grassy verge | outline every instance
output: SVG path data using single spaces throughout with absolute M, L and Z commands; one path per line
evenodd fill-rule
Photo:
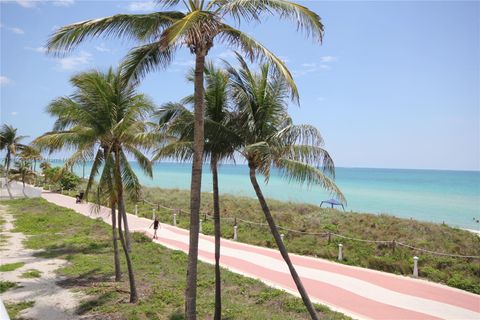
M 396 241 L 433 251 L 464 255 L 480 256 L 480 237 L 463 230 L 442 225 L 398 218 L 387 215 L 379 215 L 323 209 L 313 205 L 283 202 L 269 199 L 269 205 L 278 224 L 288 228 L 313 233 L 332 232 L 355 238 Z M 285 235 L 285 240 L 288 250 L 292 252 L 335 260 L 338 253 L 338 244 L 342 242 L 344 250 L 344 259 L 342 263 L 374 269 L 398 274 L 411 275 L 413 270 L 413 255 L 419 256 L 420 276 L 430 280 L 480 294 L 480 260 L 437 256 L 415 251 L 404 247 L 394 246 L 390 243 L 374 244 L 332 237 L 330 242 L 326 236 L 304 235 L 286 231 L 282 231 Z M 233 238 L 233 219 L 235 218 L 265 223 L 263 215 L 256 199 L 223 195 L 221 199 L 221 208 L 223 220 L 222 225 L 222 235 L 227 238 Z M 151 202 L 172 208 L 189 209 L 189 191 L 145 187 L 143 197 Z M 238 241 L 269 247 L 275 246 L 267 227 L 247 224 L 239 222 Z M 212 213 L 212 195 L 205 192 L 202 196 L 202 213 Z M 172 223 L 172 211 L 157 207 L 155 211 L 165 223 Z M 152 218 L 152 206 L 144 203 L 138 203 L 139 215 Z M 203 224 L 203 233 L 213 235 L 213 220 L 207 219 Z M 188 214 L 180 214 L 177 218 L 178 226 L 187 228 L 189 221 Z M 129 212 L 134 213 L 134 203 L 129 202 L 127 208 Z
M 22 262 L 16 262 L 18 263 L 13 263 L 0 265 L 0 272 L 8 272 L 13 271 L 24 266 L 26 264 Z
M 58 257 L 69 260 L 70 264 L 58 271 L 68 279 L 61 281 L 62 286 L 79 289 L 94 297 L 81 303 L 78 314 L 98 314 L 110 319 L 182 319 L 180 312 L 183 308 L 183 302 L 187 256 L 182 252 L 169 250 L 159 245 L 152 243 L 150 239 L 140 234 L 134 234 L 132 257 L 141 302 L 135 305 L 128 304 L 128 286 L 126 273 L 122 282 L 116 284 L 113 280 L 113 261 L 110 237 L 110 227 L 101 221 L 89 219 L 70 210 L 59 207 L 40 199 L 25 199 L 6 202 L 10 212 L 17 218 L 14 231 L 36 236 L 26 239 L 26 247 L 34 249 L 45 249 L 39 255 L 43 257 Z M 225 319 L 309 319 L 301 300 L 279 290 L 272 289 L 257 281 L 223 270 L 223 315 Z M 199 319 L 209 319 L 212 315 L 214 304 L 214 274 L 212 265 L 199 263 L 198 294 L 198 305 Z M 316 306 L 324 319 L 349 319 L 343 315 L 333 312 L 322 306 Z M 123 271 L 127 270 L 123 260 Z
M 25 309 L 33 307 L 34 303 L 33 301 L 23 301 L 25 302 L 13 303 L 7 303 L 6 306 L 9 315 L 11 320 L 20 320 L 23 318 L 19 318 L 18 315 L 21 311 L 25 310 Z

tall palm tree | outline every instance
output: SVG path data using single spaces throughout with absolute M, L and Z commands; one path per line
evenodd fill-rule
M 243 142 L 240 152 L 246 160 L 249 168 L 250 179 L 272 234 L 283 258 L 287 264 L 295 284 L 312 319 L 318 319 L 316 312 L 302 283 L 292 263 L 256 177 L 257 172 L 263 174 L 268 182 L 272 167 L 277 168 L 281 174 L 289 179 L 310 184 L 319 184 L 336 195 L 341 201 L 345 201 L 342 193 L 328 175 L 334 176 L 334 164 L 327 151 L 322 148 L 323 140 L 318 130 L 310 125 L 294 125 L 287 112 L 288 87 L 284 80 L 275 76 L 269 64 L 262 64 L 258 73 L 252 72 L 243 58 L 237 53 L 237 58 L 240 65 L 239 71 L 227 63 L 227 69 L 230 75 L 230 90 L 233 102 L 236 106 L 237 132 Z M 325 171 L 317 169 L 321 165 Z
M 26 146 L 20 142 L 27 137 L 25 136 L 17 136 L 17 129 L 10 125 L 4 124 L 0 128 L 0 150 L 5 151 L 4 170 L 4 174 L 5 184 L 10 198 L 13 199 L 9 184 L 8 178 L 8 174 L 10 169 L 11 162 L 15 157 L 18 151 L 22 151 Z
M 100 187 L 107 188 L 111 182 L 112 187 L 106 191 L 110 195 L 114 195 L 115 200 L 110 203 L 113 214 L 115 206 L 118 207 L 118 225 L 122 226 L 122 221 L 126 232 L 120 230 L 120 240 L 126 257 L 130 288 L 130 302 L 137 302 L 138 298 L 130 254 L 129 243 L 128 222 L 125 208 L 124 197 L 126 193 L 136 199 L 140 196 L 141 186 L 137 177 L 126 158 L 129 153 L 138 163 L 140 167 L 147 175 L 152 176 L 151 163 L 142 151 L 149 148 L 153 140 L 148 131 L 147 119 L 154 108 L 153 103 L 142 94 L 136 94 L 136 85 L 128 84 L 121 78 L 120 70 L 114 72 L 111 68 L 107 73 L 92 71 L 78 74 L 72 78 L 71 82 L 76 89 L 73 95 L 56 99 L 48 107 L 48 112 L 57 118 L 53 131 L 45 134 L 34 141 L 37 146 L 52 150 L 66 148 L 75 150 L 71 157 L 65 162 L 64 169 L 88 159 L 93 159 L 92 167 L 86 190 L 86 197 L 93 186 L 94 180 L 103 166 L 104 183 L 100 183 Z M 112 216 L 112 229 L 115 224 Z M 112 236 L 115 242 L 115 229 Z
M 73 49 L 87 37 L 108 36 L 129 38 L 138 40 L 141 44 L 129 53 L 124 62 L 126 68 L 124 74 L 126 78 L 137 81 L 147 73 L 156 68 L 165 68 L 173 60 L 175 52 L 182 47 L 186 48 L 195 55 L 194 108 L 195 119 L 194 126 L 194 153 L 193 157 L 190 202 L 190 232 L 185 301 L 185 310 L 186 318 L 191 320 L 196 318 L 196 292 L 201 184 L 204 133 L 203 129 L 204 121 L 204 74 L 205 60 L 215 41 L 240 50 L 251 59 L 263 59 L 269 61 L 278 74 L 288 81 L 293 96 L 298 97 L 298 92 L 291 75 L 283 62 L 257 40 L 226 23 L 226 18 L 232 18 L 238 25 L 241 20 L 261 22 L 264 15 L 277 15 L 282 19 L 290 19 L 297 23 L 298 29 L 302 29 L 317 42 L 321 42 L 323 35 L 323 25 L 318 15 L 307 8 L 293 2 L 280 0 L 155 0 L 158 4 L 168 8 L 177 7 L 181 2 L 184 6 L 183 10 L 161 11 L 148 14 L 127 15 L 123 14 L 71 24 L 58 29 L 50 38 L 47 45 L 49 51 L 59 54 Z
M 28 197 L 26 193 L 25 192 L 25 183 L 32 183 L 34 182 L 36 177 L 36 173 L 31 169 L 31 163 L 25 160 L 23 160 L 15 162 L 15 167 L 10 170 L 9 175 L 9 180 L 12 181 L 21 181 L 22 183 L 22 191 L 23 195 L 27 198 Z
M 221 225 L 220 220 L 220 203 L 218 177 L 218 166 L 223 160 L 228 159 L 234 160 L 235 149 L 240 146 L 241 140 L 230 128 L 232 119 L 228 110 L 228 74 L 223 70 L 216 68 L 212 62 L 206 64 L 205 73 L 205 137 L 204 156 L 205 160 L 210 160 L 210 166 L 212 174 L 213 196 L 213 211 L 215 246 L 215 305 L 214 320 L 221 319 L 221 287 L 220 254 Z M 194 114 L 183 105 L 178 103 L 168 103 L 156 112 L 156 116 L 159 120 L 159 124 L 166 134 L 177 138 L 162 147 L 155 153 L 154 159 L 168 157 L 182 161 L 191 160 L 193 156 L 193 134 Z M 183 99 L 183 103 L 194 104 L 194 97 L 190 96 Z M 187 78 L 193 82 L 193 72 Z

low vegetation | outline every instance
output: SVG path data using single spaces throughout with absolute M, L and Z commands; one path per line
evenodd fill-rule
M 25 263 L 21 262 L 16 262 L 18 263 L 13 263 L 0 265 L 0 272 L 8 272 L 13 271 L 24 266 Z
M 280 226 L 309 233 L 335 233 L 354 238 L 373 240 L 388 240 L 392 243 L 375 244 L 343 239 L 332 235 L 329 242 L 328 236 L 306 235 L 282 230 L 288 250 L 295 253 L 320 257 L 336 261 L 338 250 L 338 244 L 342 242 L 344 250 L 344 259 L 342 263 L 411 276 L 413 269 L 413 255 L 420 256 L 419 267 L 421 277 L 475 293 L 480 294 L 480 264 L 478 259 L 445 257 L 419 252 L 403 247 L 393 245 L 393 240 L 432 251 L 463 255 L 480 256 L 480 237 L 469 232 L 444 225 L 397 218 L 392 216 L 340 211 L 329 209 L 322 209 L 314 205 L 283 202 L 269 199 L 269 204 L 276 220 Z M 269 234 L 267 226 L 251 225 L 241 222 L 240 219 L 264 223 L 263 215 L 256 199 L 226 195 L 221 195 L 222 233 L 225 238 L 233 238 L 233 220 L 237 217 L 239 241 L 267 247 L 275 247 L 273 237 Z M 181 190 L 150 188 L 144 188 L 144 198 L 150 202 L 171 208 L 179 208 L 189 211 L 189 192 Z M 205 192 L 202 196 L 202 214 L 212 213 L 212 195 Z M 172 224 L 172 211 L 156 207 L 156 214 L 160 216 L 162 222 Z M 137 203 L 140 215 L 151 218 L 153 209 L 149 203 Z M 183 228 L 188 228 L 189 221 L 188 214 L 182 213 L 177 216 L 177 225 Z M 213 222 L 210 216 L 203 223 L 203 233 L 213 235 Z M 134 203 L 129 202 L 127 206 L 128 212 L 134 213 Z
M 24 302 L 14 303 L 7 303 L 6 306 L 7 310 L 11 320 L 21 320 L 24 318 L 18 317 L 18 316 L 20 312 L 26 309 L 33 307 L 34 303 L 34 301 L 22 301 Z
M 30 269 L 22 273 L 21 278 L 40 278 L 42 273 L 41 271 L 34 269 Z
M 17 284 L 13 282 L 7 281 L 0 281 L 0 293 L 3 293 L 10 289 L 17 287 Z
M 82 302 L 77 312 L 81 314 L 93 313 L 114 319 L 121 318 L 145 320 L 150 319 L 183 319 L 182 315 L 184 291 L 186 283 L 185 278 L 187 255 L 179 251 L 172 251 L 152 242 L 149 238 L 137 233 L 133 234 L 132 255 L 137 280 L 140 299 L 138 304 L 128 304 L 128 281 L 125 273 L 122 282 L 117 283 L 113 281 L 114 270 L 109 226 L 99 220 L 93 220 L 78 214 L 71 210 L 59 207 L 40 199 L 23 199 L 6 202 L 16 219 L 14 231 L 36 236 L 27 238 L 25 244 L 28 248 L 45 250 L 36 254 L 45 258 L 58 257 L 70 261 L 68 265 L 57 271 L 67 278 L 59 282 L 61 286 L 82 290 L 93 298 Z M 308 319 L 308 315 L 301 300 L 282 291 L 270 288 L 258 281 L 223 270 L 224 299 L 223 319 Z M 212 265 L 199 263 L 198 306 L 199 319 L 211 318 L 214 307 L 214 293 L 212 289 L 214 282 L 214 274 Z M 316 307 L 323 319 L 349 319 L 345 316 L 318 305 Z M 126 270 L 125 262 L 122 258 L 122 271 Z

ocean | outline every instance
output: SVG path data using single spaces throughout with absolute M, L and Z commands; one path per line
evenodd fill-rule
M 447 224 L 459 227 L 480 230 L 480 224 L 476 221 L 480 220 L 480 171 L 451 171 L 395 169 L 345 168 L 336 168 L 336 182 L 348 200 L 345 210 L 378 214 L 388 214 L 400 217 Z M 262 177 L 258 177 L 266 197 L 286 201 L 319 205 L 322 200 L 330 199 L 331 195 L 318 186 L 310 187 L 286 180 L 279 176 L 278 172 L 273 171 L 267 184 Z M 191 164 L 173 163 L 162 163 L 154 165 L 153 180 L 140 172 L 136 163 L 131 163 L 143 185 L 151 187 L 190 189 Z M 241 196 L 256 197 L 250 182 L 247 165 L 224 164 L 219 167 L 219 185 L 221 193 Z M 205 164 L 203 172 L 202 191 L 212 192 L 212 179 L 209 166 Z M 76 167 L 75 172 L 82 177 L 82 167 Z M 88 174 L 88 163 L 85 170 Z

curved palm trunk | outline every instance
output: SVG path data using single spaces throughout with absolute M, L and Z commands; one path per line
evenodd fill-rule
M 256 177 L 256 169 L 254 163 L 249 163 L 250 175 L 250 179 L 259 201 L 272 234 L 278 247 L 280 252 L 290 271 L 292 277 L 295 283 L 305 305 L 310 315 L 313 320 L 318 320 L 318 316 L 297 272 L 291 261 L 285 246 L 282 240 L 268 206 L 258 183 Z
M 205 54 L 201 49 L 197 49 L 195 67 L 194 96 L 194 152 L 192 166 L 191 191 L 190 198 L 190 207 L 191 213 L 190 217 L 189 240 L 189 247 L 187 271 L 187 279 L 185 297 L 185 315 L 187 320 L 196 320 L 196 293 L 198 252 L 199 232 L 199 215 L 201 199 L 201 180 L 203 159 L 204 141 L 204 76 Z
M 136 286 L 130 254 L 127 248 L 125 239 L 122 230 L 122 219 L 123 219 L 122 215 L 119 209 L 118 215 L 119 229 L 119 233 L 120 241 L 122 245 L 125 255 L 126 260 L 129 279 L 130 293 L 130 303 L 134 303 L 138 302 L 138 296 L 136 288 Z M 119 208 L 123 206 L 121 201 L 120 199 Z
M 5 185 L 10 199 L 13 199 L 13 195 L 12 195 L 8 179 L 8 175 L 10 164 L 10 152 L 8 151 L 6 156 L 5 163 L 5 171 L 4 175 L 5 181 Z
M 214 320 L 220 320 L 222 307 L 221 302 L 221 284 L 220 257 L 220 243 L 221 235 L 220 212 L 219 196 L 218 179 L 218 161 L 216 157 L 212 157 L 211 166 L 212 175 L 213 183 L 213 197 L 214 219 L 214 226 L 215 248 L 215 307 Z
M 115 152 L 115 165 L 114 174 L 115 184 L 117 195 L 118 214 L 119 232 L 120 239 L 124 252 L 127 264 L 128 274 L 129 278 L 130 292 L 130 302 L 134 303 L 138 302 L 138 298 L 133 270 L 133 268 L 130 257 L 129 250 L 122 228 L 122 219 L 126 224 L 126 219 L 125 206 L 123 192 L 123 184 L 121 179 L 120 162 L 120 151 L 118 148 Z M 129 233 L 125 230 L 125 236 Z
M 128 224 L 128 220 L 125 207 L 124 206 L 122 213 L 124 224 L 124 231 L 126 243 L 127 249 L 130 253 L 131 251 L 131 238 Z
M 112 238 L 114 251 L 114 255 L 115 277 L 115 281 L 117 282 L 121 281 L 121 271 L 119 255 L 118 244 L 118 240 L 117 238 L 118 234 L 117 230 L 116 207 L 114 202 L 112 200 L 111 208 L 111 212 L 112 232 Z

